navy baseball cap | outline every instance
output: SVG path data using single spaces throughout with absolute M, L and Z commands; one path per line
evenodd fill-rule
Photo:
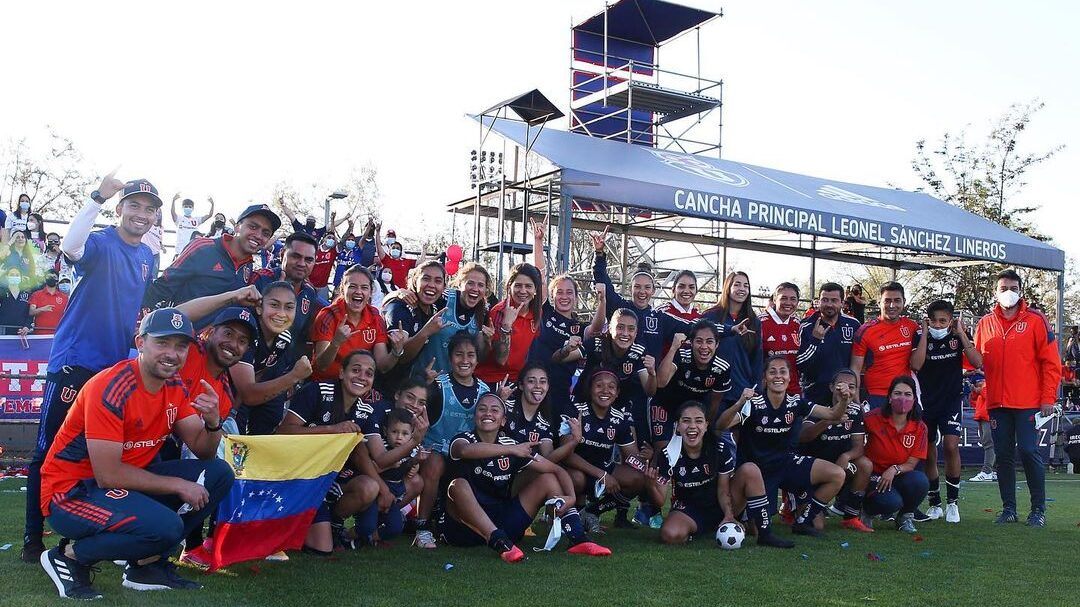
M 279 216 L 271 210 L 269 206 L 265 204 L 256 204 L 248 207 L 240 214 L 237 220 L 238 222 L 252 215 L 261 215 L 270 220 L 272 231 L 276 232 L 281 227 L 282 222 Z
M 121 202 L 128 197 L 137 194 L 146 194 L 153 198 L 158 206 L 162 206 L 162 201 L 155 186 L 145 179 L 138 179 L 126 182 L 120 200 Z
M 258 331 L 255 316 L 249 309 L 236 306 L 224 308 L 214 319 L 212 325 L 217 326 L 234 322 L 245 325 L 250 331 L 252 337 L 256 336 Z
M 164 337 L 175 335 L 180 335 L 194 341 L 195 337 L 193 325 L 188 317 L 182 312 L 175 308 L 162 308 L 151 312 L 144 317 L 140 325 L 139 336 Z

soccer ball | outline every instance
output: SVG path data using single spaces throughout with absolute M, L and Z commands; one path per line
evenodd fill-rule
M 716 535 L 717 544 L 723 549 L 728 550 L 735 550 L 741 548 L 745 535 L 743 528 L 737 523 L 731 522 L 722 524 L 717 530 Z

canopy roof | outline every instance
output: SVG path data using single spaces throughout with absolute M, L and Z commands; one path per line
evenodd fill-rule
M 632 42 L 653 46 L 658 46 L 687 30 L 705 23 L 718 16 L 718 13 L 693 8 L 661 0 L 621 0 L 607 8 L 607 32 L 609 36 Z M 574 29 L 600 35 L 604 34 L 604 12 L 601 12 L 575 26 Z
M 738 162 L 681 153 L 549 129 L 527 135 L 526 126 L 518 121 L 484 119 L 484 123 L 506 138 L 542 156 L 562 171 L 562 193 L 576 200 L 608 203 L 691 217 L 759 227 L 774 233 L 778 230 L 816 236 L 825 240 L 904 249 L 924 254 L 923 263 L 942 266 L 957 260 L 988 261 L 1058 271 L 1064 269 L 1064 252 L 1058 248 L 1023 235 L 926 194 L 822 179 Z M 849 244 L 847 251 L 860 248 Z

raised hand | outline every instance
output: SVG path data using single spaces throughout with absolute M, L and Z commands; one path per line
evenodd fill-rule
M 180 199 L 181 195 L 178 191 L 177 193 L 175 193 L 172 199 L 172 203 L 174 203 L 174 205 L 176 201 Z
M 114 176 L 119 169 L 119 166 L 111 172 L 103 177 L 102 181 L 97 189 L 101 198 L 108 199 L 124 189 L 125 183 Z
M 580 347 L 582 343 L 582 338 L 578 335 L 571 335 L 567 340 L 564 347 L 572 351 Z
M 594 246 L 594 250 L 599 253 L 605 251 L 605 242 L 608 235 L 609 228 L 605 227 L 604 231 L 599 234 L 590 234 L 593 241 Z
M 751 320 L 749 317 L 737 324 L 732 326 L 731 331 L 737 335 L 741 336 L 750 333 L 754 333 L 755 331 L 749 328 Z
M 650 355 L 645 355 L 642 360 L 644 368 L 645 368 L 650 376 L 655 374 L 655 358 Z
M 539 444 L 540 443 L 531 441 L 529 442 L 518 443 L 508 448 L 509 449 L 508 454 L 518 457 L 528 459 L 533 457 L 534 451 Z
M 672 340 L 672 347 L 677 348 L 681 346 L 687 339 L 687 335 L 683 333 L 674 333 Z
M 606 298 L 606 286 L 601 283 L 594 283 L 592 286 L 592 290 L 596 296 L 598 302 L 598 306 L 602 305 Z
M 815 322 L 812 334 L 813 337 L 818 340 L 822 340 L 826 333 L 828 327 L 825 323 L 823 316 L 819 314 L 816 322 Z
M 512 395 L 515 387 L 513 383 L 509 381 L 509 376 L 505 373 L 504 379 L 497 384 L 496 388 L 496 392 L 501 399 L 506 400 Z
M 579 412 L 578 418 L 569 418 L 567 422 L 570 429 L 570 436 L 574 443 L 580 443 L 582 440 L 582 429 L 583 423 L 582 416 Z
M 399 321 L 397 328 L 388 331 L 388 340 L 389 340 L 392 352 L 400 352 L 403 347 L 403 344 L 408 340 L 409 336 L 407 332 L 402 327 L 402 321 Z
M 522 310 L 530 304 L 531 298 L 514 307 L 512 300 L 505 306 L 502 322 L 504 328 L 508 326 L 512 327 L 517 318 Z
M 308 357 L 304 354 L 294 365 L 291 372 L 293 376 L 297 381 L 305 379 L 311 375 L 312 371 L 312 367 Z
M 353 332 L 346 322 L 342 322 L 336 330 L 332 339 L 332 344 L 339 347 L 349 339 Z
M 216 392 L 208 382 L 204 380 L 199 380 L 203 391 L 194 398 L 191 404 L 196 411 L 201 416 L 205 423 L 211 426 L 218 426 L 220 422 L 220 414 L 218 409 L 219 403 L 219 398 Z
M 489 342 L 494 337 L 495 333 L 495 328 L 490 325 L 483 325 L 480 329 L 482 333 Z
M 928 336 L 928 331 L 929 327 L 928 322 L 928 318 L 924 317 L 921 322 L 921 326 L 920 328 L 921 332 L 924 337 Z
M 248 285 L 233 291 L 233 296 L 234 304 L 243 307 L 253 307 L 258 305 L 262 298 L 261 294 L 257 288 L 253 285 Z
M 421 410 L 419 413 L 414 415 L 413 427 L 414 428 L 412 441 L 418 446 L 421 444 L 423 439 L 430 427 L 430 423 L 427 417 L 426 410 Z
M 951 327 L 954 333 L 958 335 L 962 335 L 966 336 L 966 328 L 961 317 L 957 316 L 953 321 Z
M 757 395 L 756 386 L 754 387 L 745 388 L 742 393 L 739 400 L 742 402 L 744 402 L 751 399 Z
M 433 358 L 428 364 L 425 368 L 424 372 L 427 383 L 429 384 L 433 383 L 438 376 L 438 372 L 434 370 L 435 359 Z
M 437 311 L 425 324 L 421 331 L 426 337 L 430 337 L 440 332 L 445 327 L 447 323 L 444 316 L 447 311 L 447 307 Z
M 535 242 L 543 242 L 545 237 L 547 226 L 547 219 L 543 222 L 538 221 L 534 218 L 530 217 L 529 220 L 532 230 Z

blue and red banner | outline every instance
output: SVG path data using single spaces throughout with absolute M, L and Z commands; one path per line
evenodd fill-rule
M 15 336 L 0 336 L 0 373 L 14 375 L 39 375 L 44 378 L 53 341 L 53 335 L 32 336 L 25 337 Z M 44 387 L 44 379 L 12 378 L 1 378 L 0 383 L 0 422 L 38 422 Z

